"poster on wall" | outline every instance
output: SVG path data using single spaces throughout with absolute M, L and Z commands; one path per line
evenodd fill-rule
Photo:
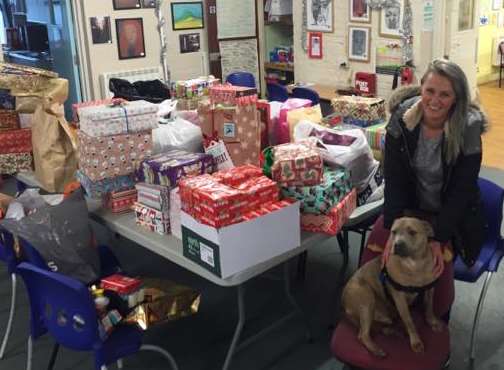
M 171 3 L 172 29 L 174 30 L 178 30 L 199 29 L 204 28 L 203 6 L 202 2 L 178 2 L 176 3 Z
M 459 11 L 458 30 L 461 31 L 468 30 L 473 28 L 474 8 L 474 0 L 459 0 Z
M 256 37 L 256 15 L 255 0 L 216 0 L 217 10 L 218 39 L 225 39 L 243 37 Z
M 105 17 L 101 16 L 91 17 L 90 20 L 92 39 L 93 44 L 97 44 L 110 43 L 112 42 L 111 36 L 110 17 L 108 16 Z
M 140 8 L 140 0 L 113 0 L 113 6 L 114 10 L 120 10 L 133 9 Z
M 322 33 L 320 32 L 311 32 L 309 35 L 309 41 L 308 54 L 310 58 L 317 59 L 321 59 L 323 55 L 322 44 Z
M 306 0 L 307 25 L 306 26 L 308 31 L 333 32 L 333 0 Z
M 179 35 L 180 49 L 180 53 L 187 53 L 196 52 L 200 50 L 200 34 L 198 33 L 193 33 L 189 34 L 183 34 Z
M 393 75 L 397 69 L 402 66 L 402 49 L 400 41 L 390 40 L 384 40 L 382 39 L 377 41 L 376 52 L 376 73 Z
M 350 0 L 350 7 L 349 5 L 350 13 L 350 22 L 371 23 L 371 10 L 366 0 Z
M 424 0 L 423 7 L 423 31 L 428 32 L 432 32 L 433 30 L 433 23 L 434 19 L 433 8 L 433 0 Z
M 142 18 L 126 18 L 122 19 L 115 19 L 118 44 L 118 51 L 119 59 L 128 59 L 145 57 L 145 46 L 143 30 L 143 22 Z
M 401 36 L 400 31 L 402 26 L 404 14 L 404 0 L 399 0 L 393 4 L 387 7 L 381 9 L 380 14 L 380 23 L 379 32 L 380 36 L 384 37 L 393 38 L 400 38 Z
M 222 80 L 225 81 L 228 75 L 233 72 L 240 71 L 249 72 L 253 74 L 256 82 L 256 86 L 259 86 L 259 66 L 258 59 L 257 38 L 249 38 L 251 39 L 229 40 L 221 40 L 219 43 L 219 47 L 221 56 Z
M 350 26 L 349 28 L 348 59 L 350 60 L 362 62 L 369 62 L 370 58 L 370 27 L 364 27 Z
M 501 9 L 503 4 L 503 1 L 501 0 L 492 0 L 492 10 L 497 11 Z

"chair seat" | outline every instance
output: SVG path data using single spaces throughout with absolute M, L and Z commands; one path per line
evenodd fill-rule
M 469 269 L 460 256 L 457 256 L 454 264 L 455 278 L 462 281 L 469 282 L 476 282 L 485 271 L 496 271 L 499 263 L 503 256 L 503 252 L 501 249 L 497 249 L 493 243 L 485 243 L 474 265 Z
M 103 363 L 107 365 L 137 352 L 141 348 L 143 334 L 142 330 L 136 325 L 120 325 L 115 327 L 111 334 L 105 341 L 101 350 L 97 354 L 97 360 L 100 359 Z
M 381 359 L 371 354 L 367 350 L 357 339 L 357 329 L 346 320 L 342 320 L 338 325 L 333 334 L 331 342 L 331 351 L 336 357 L 346 364 L 368 370 L 438 370 L 442 368 L 449 355 L 450 349 L 450 338 L 448 328 L 439 333 L 433 331 L 425 322 L 420 312 L 414 311 L 413 318 L 420 336 L 424 344 L 425 352 L 420 354 L 415 353 L 411 350 L 407 334 L 403 337 L 393 336 L 386 336 L 380 333 L 375 334 L 373 338 L 376 342 L 387 354 L 386 358 Z

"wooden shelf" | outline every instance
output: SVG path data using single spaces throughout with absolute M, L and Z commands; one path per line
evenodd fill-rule
M 292 64 L 284 63 L 280 63 L 266 62 L 265 64 L 264 62 L 265 69 L 276 70 L 291 72 L 294 72 L 294 65 Z

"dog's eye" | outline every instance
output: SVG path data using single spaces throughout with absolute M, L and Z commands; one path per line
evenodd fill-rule
M 414 236 L 417 234 L 417 231 L 410 229 L 409 228 L 408 233 L 409 235 L 413 237 Z

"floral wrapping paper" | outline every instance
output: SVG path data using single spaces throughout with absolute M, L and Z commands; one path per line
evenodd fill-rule
M 345 196 L 337 205 L 333 207 L 327 215 L 318 215 L 306 213 L 301 215 L 301 229 L 307 231 L 325 233 L 331 235 L 336 235 L 345 224 L 356 207 L 356 192 L 354 188 L 350 193 Z
M 106 105 L 88 106 L 78 109 L 80 130 L 90 136 L 95 137 L 133 133 L 150 130 L 157 127 L 157 115 L 158 105 L 146 101 L 140 100 L 138 101 L 133 101 L 117 105 Z
M 181 178 L 188 176 L 195 176 L 207 173 L 211 173 L 215 171 L 216 167 L 214 159 L 211 155 L 202 153 L 191 153 L 176 149 L 174 149 L 151 157 L 143 161 L 137 166 L 136 171 L 137 181 L 166 186 L 173 188 L 177 186 Z
M 166 186 L 143 183 L 138 183 L 134 186 L 138 192 L 138 197 L 137 199 L 138 203 L 142 204 L 166 213 L 170 211 L 170 189 Z
M 97 181 L 118 176 L 132 174 L 135 170 L 135 162 L 140 161 L 152 154 L 152 138 L 151 131 L 140 132 L 133 134 L 127 134 L 104 137 L 90 137 L 80 130 L 78 131 L 79 145 L 79 165 L 82 172 L 92 181 Z
M 321 183 L 323 176 L 323 165 L 321 157 L 315 148 L 303 143 L 288 143 L 273 147 L 272 153 L 273 155 L 273 163 L 271 167 L 271 176 L 274 181 L 278 182 L 280 186 L 286 187 L 295 186 L 313 186 Z
M 31 153 L 11 153 L 9 154 L 0 154 L 0 174 L 12 174 L 23 171 L 31 171 L 32 169 L 33 158 Z
M 135 213 L 136 223 L 141 226 L 148 229 L 153 232 L 163 235 L 170 233 L 170 225 L 169 214 L 160 211 L 150 207 L 141 204 L 137 202 L 133 206 Z
M 352 186 L 349 172 L 343 168 L 337 169 L 333 169 L 325 168 L 322 183 L 316 186 L 304 187 L 296 187 L 282 188 L 282 193 L 283 197 L 290 198 L 294 200 L 300 201 L 300 209 L 302 213 L 322 214 L 326 214 L 352 190 Z
M 106 194 L 111 192 L 132 189 L 135 185 L 134 175 L 125 175 L 108 178 L 98 181 L 94 182 L 85 175 L 81 170 L 77 170 L 75 175 L 77 179 L 81 184 L 85 191 L 88 196 L 95 199 L 100 199 L 107 195 Z
M 362 127 L 377 124 L 386 120 L 386 114 L 385 101 L 381 98 L 373 98 L 354 96 L 341 96 L 336 98 L 332 99 L 332 106 L 335 112 L 342 115 L 345 123 L 357 125 Z
M 2 131 L 9 130 L 16 130 L 20 128 L 20 126 L 19 115 L 17 111 L 13 110 L 0 109 L 0 134 Z M 0 143 L 1 145 L 2 141 L 0 138 Z
M 23 129 L 4 131 L 0 131 L 0 154 L 19 153 L 24 153 L 32 151 L 32 136 L 31 129 Z
M 130 189 L 128 190 L 114 191 L 107 194 L 104 198 L 104 206 L 109 209 L 113 213 L 123 213 L 131 211 L 133 206 L 137 199 L 137 189 Z
M 126 100 L 121 98 L 108 98 L 110 99 L 105 99 L 89 101 L 77 103 L 72 104 L 72 118 L 75 124 L 79 122 L 79 115 L 78 113 L 79 109 L 87 107 L 95 106 L 108 105 L 115 103 L 113 102 L 120 103 L 126 102 Z

